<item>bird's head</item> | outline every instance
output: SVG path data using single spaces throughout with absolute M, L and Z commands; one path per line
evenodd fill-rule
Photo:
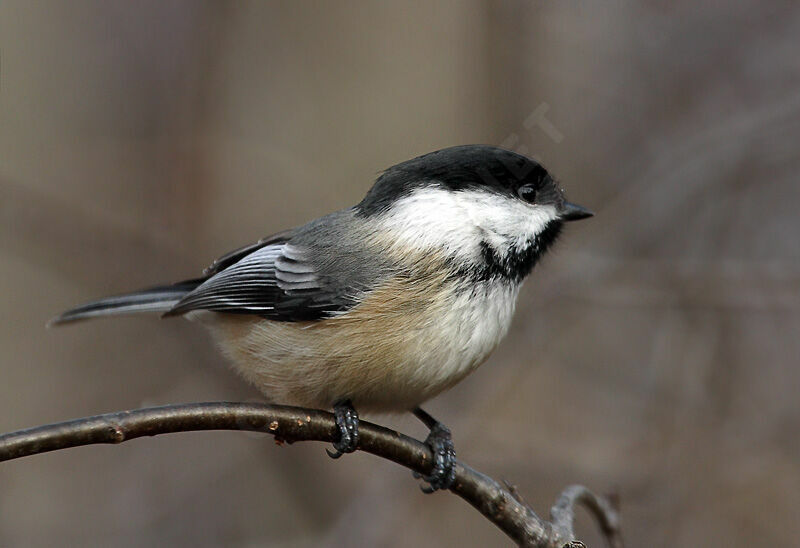
M 533 159 L 501 148 L 484 145 L 466 145 L 439 150 L 393 166 L 381 175 L 356 209 L 357 215 L 375 220 L 381 233 L 388 233 L 397 245 L 425 252 L 442 253 L 459 269 L 482 278 L 499 277 L 519 282 L 528 274 L 538 259 L 556 239 L 564 222 L 591 217 L 591 211 L 566 200 L 564 192 L 545 168 Z

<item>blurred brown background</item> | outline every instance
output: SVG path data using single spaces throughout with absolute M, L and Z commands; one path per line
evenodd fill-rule
M 46 332 L 44 322 L 62 309 L 97 296 L 192 276 L 220 253 L 359 200 L 381 168 L 436 148 L 474 142 L 501 144 L 536 156 L 560 177 L 571 198 L 596 210 L 597 218 L 571 227 L 525 287 L 510 336 L 484 367 L 427 407 L 453 429 L 460 458 L 496 478 L 512 481 L 539 512 L 545 514 L 561 487 L 574 482 L 621 494 L 629 546 L 723 546 L 794 545 L 800 536 L 800 366 L 800 184 L 800 6 L 750 0 L 700 7 L 694 2 L 491 2 L 328 3 L 103 1 L 47 2 L 2 0 L 0 9 L 0 431 L 144 405 L 207 400 L 257 400 L 260 395 L 229 371 L 199 326 L 145 317 L 96 322 Z M 422 496 L 406 470 L 364 454 L 331 461 L 318 443 L 279 448 L 266 436 L 229 432 L 182 434 L 37 456 L 0 465 L 0 546 L 88 545 L 387 546 L 507 546 L 505 537 L 461 500 L 449 495 Z M 410 417 L 376 418 L 421 438 L 425 430 Z M 592 523 L 583 515 L 578 528 L 591 546 L 599 545 Z

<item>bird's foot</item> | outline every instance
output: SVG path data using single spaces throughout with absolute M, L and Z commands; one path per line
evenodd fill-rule
M 358 431 L 359 421 L 358 414 L 349 400 L 335 404 L 334 409 L 335 420 L 339 434 L 339 440 L 333 443 L 333 451 L 325 449 L 330 457 L 336 459 L 347 453 L 351 453 L 355 451 L 357 447 L 359 435 Z
M 422 485 L 421 490 L 425 493 L 432 493 L 441 489 L 449 489 L 455 481 L 455 473 L 456 455 L 450 430 L 445 426 L 420 409 L 414 413 L 429 425 L 430 431 L 424 443 L 431 449 L 433 456 L 433 468 L 429 475 L 414 474 L 415 478 L 422 478 L 427 485 Z

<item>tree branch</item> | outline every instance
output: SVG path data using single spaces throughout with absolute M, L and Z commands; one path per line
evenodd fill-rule
M 105 414 L 17 431 L 0 436 L 0 461 L 77 446 L 102 443 L 119 443 L 135 438 L 175 432 L 207 430 L 244 430 L 268 433 L 285 442 L 312 441 L 334 442 L 339 435 L 332 414 L 322 411 L 275 405 L 225 402 L 210 402 L 166 406 Z M 582 486 L 572 486 L 564 491 L 551 511 L 552 523 L 542 519 L 512 490 L 458 461 L 456 469 L 456 481 L 450 490 L 468 502 L 520 545 L 541 548 L 561 548 L 565 546 L 582 546 L 573 537 L 574 506 L 584 504 L 598 521 L 611 548 L 621 548 L 618 513 L 609 500 L 596 496 Z M 389 429 L 362 420 L 360 424 L 358 449 L 385 458 L 421 474 L 430 474 L 433 457 L 428 447 L 419 441 Z

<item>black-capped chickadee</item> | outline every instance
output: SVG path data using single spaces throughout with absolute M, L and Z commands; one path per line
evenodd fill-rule
M 492 146 L 466 145 L 436 151 L 387 168 L 359 204 L 263 239 L 219 258 L 199 278 L 96 301 L 68 311 L 51 321 L 56 324 L 94 317 L 156 311 L 166 316 L 182 315 L 209 326 L 222 351 L 241 374 L 275 403 L 334 409 L 340 436 L 332 456 L 354 451 L 358 441 L 358 409 L 377 411 L 410 410 L 432 430 L 426 440 L 436 459 L 426 492 L 449 487 L 454 479 L 455 454 L 449 430 L 418 406 L 456 383 L 484 362 L 508 330 L 520 286 L 539 258 L 556 239 L 564 222 L 591 217 L 590 211 L 566 201 L 556 181 L 539 163 L 519 154 Z

